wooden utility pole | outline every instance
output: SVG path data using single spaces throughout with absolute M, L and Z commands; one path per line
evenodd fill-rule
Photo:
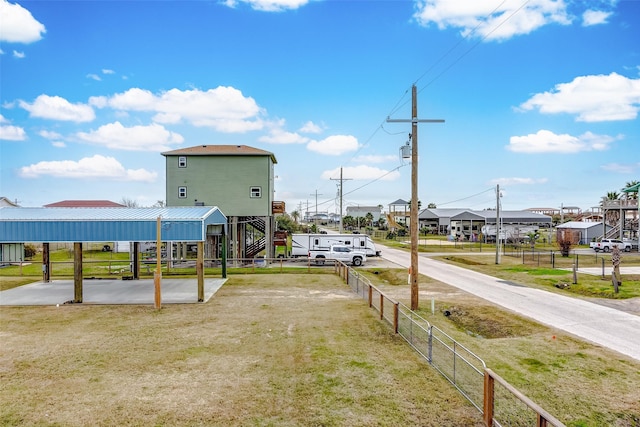
M 319 231 L 318 226 L 318 192 L 316 189 L 315 194 L 315 213 L 314 222 L 316 226 L 316 233 L 320 232 Z
M 411 157 L 412 161 L 411 184 L 411 196 L 410 219 L 411 253 L 410 282 L 411 288 L 411 310 L 417 310 L 419 305 L 419 299 L 418 295 L 419 291 L 418 282 L 419 275 L 418 266 L 418 240 L 419 236 L 418 215 L 418 130 L 418 123 L 444 123 L 443 119 L 418 119 L 417 98 L 417 89 L 414 83 L 412 87 L 412 117 L 410 120 L 404 119 L 387 119 L 387 122 L 399 122 L 406 123 L 411 122 L 412 126 L 412 131 L 411 135 L 412 141 L 412 152 Z
M 496 187 L 496 249 L 495 264 L 498 265 L 500 264 L 500 249 L 501 251 L 500 238 L 501 229 L 500 222 L 501 222 L 500 217 L 500 190 L 499 183 Z
M 343 179 L 343 169 L 341 166 L 340 171 L 340 175 L 339 182 L 340 180 L 339 189 L 339 207 L 340 211 L 339 218 L 339 233 L 342 234 L 343 232 L 343 222 L 342 218 L 343 214 L 343 181 L 346 180 L 350 180 L 348 179 Z M 330 178 L 330 180 L 335 180 L 332 178 Z

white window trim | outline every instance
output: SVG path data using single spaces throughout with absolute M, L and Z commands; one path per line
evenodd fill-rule
M 250 189 L 250 198 L 261 198 L 262 196 L 262 188 L 259 186 L 252 186 Z M 254 195 L 254 190 L 257 190 L 257 195 Z
M 179 156 L 178 159 L 178 167 L 181 168 L 186 168 L 187 166 L 187 157 L 185 156 Z
M 178 198 L 187 198 L 187 187 L 185 186 L 182 186 L 178 187 Z M 184 195 L 182 195 L 183 189 L 184 191 Z

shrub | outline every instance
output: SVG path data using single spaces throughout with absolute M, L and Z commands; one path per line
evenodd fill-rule
M 24 253 L 25 259 L 29 259 L 36 255 L 37 251 L 36 247 L 32 244 L 25 244 L 24 247 Z

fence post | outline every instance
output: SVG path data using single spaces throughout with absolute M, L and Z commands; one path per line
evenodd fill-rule
M 368 287 L 368 298 L 369 306 L 371 309 L 372 305 L 372 287 L 370 284 Z
M 399 304 L 397 301 L 394 305 L 394 330 L 396 334 L 398 333 L 398 329 L 399 327 L 398 322 L 399 324 Z
M 552 268 L 555 269 L 555 252 L 552 251 L 551 254 Z
M 381 292 L 380 294 L 380 320 L 383 320 L 384 304 L 384 296 Z
M 485 425 L 489 427 L 493 426 L 494 397 L 494 378 L 490 375 L 490 371 L 486 368 L 484 375 L 484 395 L 483 416 Z
M 430 325 L 428 331 L 428 359 L 429 363 L 432 363 L 432 350 L 433 338 L 432 340 L 433 334 L 433 326 Z
M 605 262 L 604 258 L 601 258 L 602 264 L 602 279 L 606 278 L 605 277 Z

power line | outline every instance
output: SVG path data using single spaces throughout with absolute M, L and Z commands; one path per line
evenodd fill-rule
M 438 74 L 425 84 L 422 88 L 418 89 L 418 93 L 422 91 L 431 85 L 451 69 L 481 43 L 508 21 L 528 4 L 531 0 L 525 0 L 522 4 L 497 25 L 488 32 L 472 46 L 456 58 Z M 504 0 L 495 8 L 464 37 L 456 43 L 442 55 L 416 79 L 414 84 L 423 79 L 442 62 L 465 41 L 469 40 L 473 35 L 477 33 L 478 28 L 506 3 L 507 0 Z M 394 136 L 405 132 L 392 133 L 387 131 L 384 127 L 386 120 L 409 102 L 409 99 L 403 102 L 410 92 L 408 87 L 387 115 L 370 135 L 353 154 L 348 161 L 350 161 L 358 155 L 368 144 L 380 130 L 384 131 L 388 135 Z M 389 171 L 377 178 L 357 188 L 346 193 L 347 195 L 359 190 L 383 178 L 396 170 L 405 165 L 401 165 Z M 337 199 L 333 198 L 321 203 L 322 204 L 328 203 Z M 455 203 L 457 201 L 442 203 L 445 204 Z M 463 198 L 458 201 L 467 199 Z
M 451 204 L 466 200 L 480 195 L 486 193 L 490 191 L 494 191 L 496 189 L 494 188 L 490 188 L 484 191 L 468 196 L 455 200 L 443 203 L 437 203 L 436 205 L 438 206 Z

